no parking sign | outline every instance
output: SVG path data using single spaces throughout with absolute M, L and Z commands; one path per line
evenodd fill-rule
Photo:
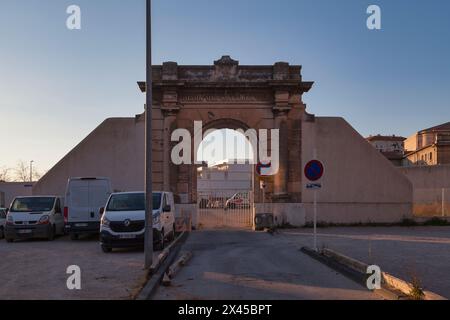
M 314 182 L 306 185 L 307 189 L 314 190 L 314 200 L 313 204 L 314 212 L 314 250 L 318 251 L 317 250 L 317 190 L 322 188 L 321 184 L 316 182 L 323 177 L 324 171 L 324 167 L 321 161 L 316 160 L 312 160 L 306 164 L 304 171 L 305 176 L 309 181 Z
M 320 161 L 316 160 L 312 160 L 306 164 L 304 171 L 305 177 L 309 180 L 313 182 L 317 181 L 321 179 L 324 173 L 324 167 L 322 163 Z

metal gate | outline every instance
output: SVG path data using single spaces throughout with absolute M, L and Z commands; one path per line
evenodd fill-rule
M 254 196 L 252 190 L 236 190 L 232 191 L 216 190 L 198 191 L 197 206 L 199 222 L 199 227 L 208 229 L 213 228 L 250 228 L 253 226 L 254 212 Z

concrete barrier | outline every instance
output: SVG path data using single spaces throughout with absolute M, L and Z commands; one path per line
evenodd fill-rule
M 365 263 L 342 254 L 336 251 L 329 249 L 324 249 L 316 254 L 333 261 L 324 263 L 332 267 L 335 263 L 339 264 L 360 274 L 359 277 L 354 275 L 350 276 L 354 279 L 365 279 L 369 265 Z M 393 276 L 386 272 L 382 272 L 382 288 L 391 292 L 393 297 L 396 295 L 395 290 L 404 295 L 410 298 L 414 287 L 412 283 L 406 281 Z M 448 300 L 448 299 L 435 293 L 428 291 L 423 291 L 423 300 Z M 308 248 L 302 248 L 302 251 L 307 252 L 311 255 L 312 250 Z M 323 262 L 323 259 L 316 259 Z M 381 295 L 385 296 L 387 295 L 383 294 Z

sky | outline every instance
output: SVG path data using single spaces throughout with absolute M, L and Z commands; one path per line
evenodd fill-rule
M 419 130 L 450 120 L 450 0 L 419 1 L 415 0 L 210 0 L 153 0 L 153 64 L 176 60 L 179 64 L 209 64 L 227 53 L 242 64 L 271 64 L 280 61 L 303 65 L 303 80 L 316 82 L 313 89 L 303 96 L 308 112 L 321 116 L 342 116 L 364 136 L 372 134 L 394 134 L 408 136 Z M 142 112 L 145 99 L 135 82 L 145 79 L 145 0 L 0 0 L 0 167 L 14 167 L 18 161 L 33 162 L 40 172 L 48 170 L 104 120 L 110 117 L 129 117 Z M 370 30 L 366 27 L 367 7 L 372 4 L 380 6 L 382 14 L 382 30 Z M 82 15 L 82 30 L 66 29 L 67 7 L 73 4 L 80 6 Z

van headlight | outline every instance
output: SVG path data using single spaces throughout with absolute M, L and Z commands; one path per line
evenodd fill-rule
M 50 220 L 50 217 L 47 215 L 43 215 L 39 220 L 38 224 L 39 223 L 40 224 L 48 224 Z
M 110 225 L 110 221 L 104 216 L 106 215 L 104 215 L 101 220 L 101 225 L 107 227 Z
M 159 224 L 160 222 L 160 215 L 157 215 L 153 216 L 153 225 Z

